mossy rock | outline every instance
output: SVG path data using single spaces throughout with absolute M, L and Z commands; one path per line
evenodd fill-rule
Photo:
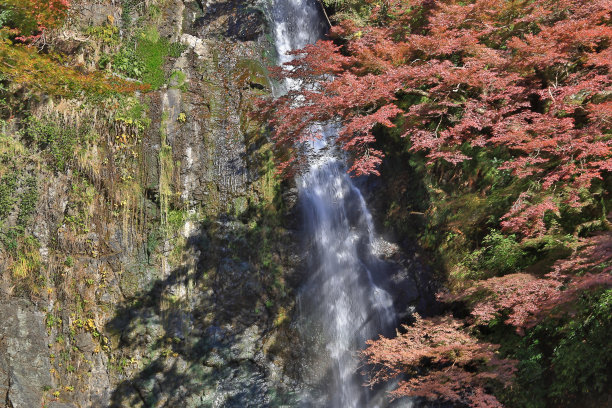
M 242 87 L 247 86 L 258 89 L 269 89 L 271 85 L 270 83 L 268 70 L 264 67 L 262 63 L 253 59 L 243 59 L 238 62 L 235 67 L 234 76 L 237 84 Z

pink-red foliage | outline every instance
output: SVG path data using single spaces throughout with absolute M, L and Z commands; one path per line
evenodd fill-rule
M 388 127 L 400 126 L 413 151 L 425 151 L 431 162 L 445 161 L 453 165 L 469 159 L 464 148 L 467 144 L 477 148 L 504 147 L 511 157 L 499 167 L 520 178 L 530 178 L 538 182 L 527 195 L 522 195 L 504 219 L 503 228 L 529 236 L 545 233 L 544 215 L 550 211 L 557 214 L 560 205 L 582 206 L 581 194 L 589 189 L 594 181 L 612 169 L 612 140 L 610 136 L 612 107 L 609 96 L 612 84 L 612 2 L 605 0 L 478 0 L 471 2 L 455 0 L 392 0 L 373 4 L 368 26 L 358 27 L 349 20 L 332 28 L 331 37 L 343 38 L 345 43 L 342 48 L 329 41 L 322 41 L 295 53 L 296 57 L 279 76 L 302 79 L 308 85 L 281 98 L 260 105 L 260 113 L 266 114 L 275 130 L 274 135 L 279 151 L 314 138 L 312 124 L 333 121 L 343 125 L 336 143 L 355 158 L 350 170 L 355 174 L 376 174 L 383 154 L 371 146 L 376 141 L 372 131 L 376 123 Z M 401 98 L 403 110 L 397 106 Z
M 391 339 L 382 336 L 377 340 L 367 341 L 368 347 L 362 352 L 362 356 L 372 367 L 368 386 L 387 381 L 400 377 L 399 385 L 391 393 L 394 397 L 411 396 L 419 396 L 434 400 L 443 400 L 464 403 L 474 407 L 502 407 L 498 400 L 485 390 L 494 381 L 506 386 L 510 384 L 515 369 L 513 360 L 501 359 L 497 356 L 495 345 L 479 341 L 462 329 L 463 323 L 448 316 L 429 319 L 423 319 L 416 314 L 416 321 L 412 326 L 403 325 L 404 332 Z M 403 379 L 404 375 L 416 375 L 410 379 Z
M 541 278 L 525 273 L 516 273 L 480 281 L 462 292 L 454 294 L 440 294 L 439 299 L 446 301 L 453 301 L 467 299 L 472 308 L 472 314 L 478 323 L 488 323 L 503 312 L 507 313 L 506 323 L 516 327 L 517 331 L 522 334 L 524 330 L 532 327 L 553 313 L 571 313 L 574 302 L 583 292 L 600 287 L 612 288 L 612 233 L 607 232 L 590 238 L 581 238 L 575 251 L 570 257 L 556 261 L 552 272 Z
M 37 41 L 44 34 L 45 30 L 54 28 L 61 24 L 64 20 L 70 7 L 70 0 L 0 0 L 0 6 L 9 12 L 8 21 L 8 27 L 3 27 L 1 31 L 7 31 L 14 36 L 17 41 L 25 43 L 29 43 Z

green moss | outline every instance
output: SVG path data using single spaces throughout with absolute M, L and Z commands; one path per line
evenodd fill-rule
M 15 193 L 17 185 L 17 177 L 16 173 L 10 173 L 0 178 L 0 221 L 5 219 L 12 211 L 14 207 L 16 201 L 16 197 Z
M 31 116 L 26 120 L 24 133 L 26 137 L 36 144 L 43 152 L 47 157 L 53 168 L 59 171 L 64 171 L 75 156 L 77 147 L 91 138 L 91 128 L 87 122 L 83 122 L 77 127 L 63 123 L 62 119 L 49 117 L 37 118 Z
M 171 57 L 175 58 L 181 55 L 185 48 L 182 44 L 171 43 L 165 38 L 161 38 L 155 27 L 147 27 L 140 35 L 136 48 L 136 54 L 143 63 L 144 70 L 141 76 L 142 81 L 151 85 L 156 90 L 166 82 L 166 75 L 163 69 L 163 65 L 167 57 Z
M 243 59 L 236 64 L 234 73 L 234 77 L 239 87 L 240 86 L 248 85 L 252 87 L 266 88 L 270 88 L 269 74 L 268 70 L 258 61 L 253 59 Z
M 143 37 L 139 42 L 135 52 L 143 63 L 143 71 L 140 77 L 142 81 L 151 85 L 153 89 L 157 89 L 163 85 L 165 81 L 165 74 L 162 68 L 165 58 L 167 55 L 167 43 L 158 39 L 155 41 L 151 40 L 150 37 Z
M 169 228 L 175 232 L 180 230 L 184 225 L 187 218 L 186 212 L 181 210 L 169 210 L 168 213 L 167 223 Z
M 34 176 L 28 176 L 24 182 L 24 191 L 20 198 L 19 209 L 19 213 L 17 223 L 20 227 L 25 227 L 30 219 L 36 207 L 38 200 L 38 193 L 37 178 Z
M 168 55 L 172 58 L 179 58 L 188 47 L 188 46 L 179 42 L 172 42 L 174 43 L 169 43 L 168 48 Z
M 186 78 L 186 74 L 181 71 L 175 71 L 171 74 L 170 79 L 170 85 L 172 88 L 179 89 L 183 91 L 187 91 Z
M 185 49 L 185 46 L 179 43 L 170 43 L 168 39 L 161 37 L 154 26 L 150 26 L 138 32 L 133 38 L 126 42 L 119 52 L 112 57 L 113 65 L 114 70 L 127 76 L 133 78 L 138 79 L 145 83 L 150 84 L 153 89 L 157 89 L 166 83 L 167 76 L 163 68 L 164 63 L 168 57 L 176 58 L 180 56 Z

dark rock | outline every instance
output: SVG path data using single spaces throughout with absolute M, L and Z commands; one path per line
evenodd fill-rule
M 242 41 L 254 41 L 265 32 L 267 22 L 263 11 L 252 6 L 247 2 L 235 0 L 231 0 L 226 2 L 215 2 L 209 5 L 206 9 L 206 15 L 195 20 L 194 27 L 198 31 L 203 35 L 221 35 Z
M 230 17 L 228 25 L 227 36 L 235 38 L 244 41 L 252 41 L 257 39 L 261 35 L 262 35 L 265 29 L 265 18 L 263 12 L 260 10 L 251 8 L 249 9 L 240 10 L 237 15 L 234 15 Z
M 96 346 L 90 334 L 85 332 L 86 333 L 80 333 L 76 334 L 75 339 L 76 345 L 81 351 L 86 352 L 92 352 L 95 350 Z
M 44 323 L 45 315 L 27 301 L 16 299 L 3 303 L 0 311 L 0 401 L 5 401 L 13 408 L 26 408 L 41 407 L 43 399 L 43 387 L 52 387 L 53 381 L 50 374 L 51 367 L 47 351 L 48 337 Z

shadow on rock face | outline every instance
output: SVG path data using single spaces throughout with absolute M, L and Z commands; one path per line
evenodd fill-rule
M 255 243 L 263 245 L 263 236 L 248 231 L 248 225 L 230 217 L 220 217 L 202 224 L 198 233 L 191 237 L 184 251 L 187 262 L 156 282 L 151 290 L 126 301 L 106 327 L 107 332 L 115 333 L 120 344 L 113 344 L 113 349 L 122 351 L 114 366 L 119 381 L 111 396 L 111 407 L 253 407 L 296 406 L 301 388 L 290 373 L 299 371 L 299 343 L 291 328 L 283 320 L 290 320 L 290 295 L 278 299 L 272 296 L 274 276 L 262 266 Z
M 254 41 L 265 32 L 267 23 L 265 16 L 263 11 L 243 1 L 232 0 L 225 2 L 215 2 L 204 8 L 205 16 L 197 19 L 195 23 L 195 29 L 202 35 L 220 35 L 242 41 Z

